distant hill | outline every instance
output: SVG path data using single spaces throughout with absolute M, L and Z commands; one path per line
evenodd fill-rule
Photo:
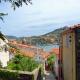
M 4 35 L 9 39 L 18 39 L 18 37 L 14 36 Z
M 59 34 L 68 29 L 68 27 L 66 26 L 61 28 L 55 29 L 55 30 L 44 35 L 42 36 L 50 36 L 57 35 L 55 36 L 59 35 L 61 35 Z
M 56 39 L 54 40 L 58 42 L 60 38 L 60 34 L 64 31 L 68 29 L 68 27 L 66 26 L 61 28 L 55 29 L 55 30 L 44 35 L 43 36 L 47 37 L 45 36 L 50 37 L 54 37 Z
M 61 33 L 67 29 L 69 28 L 66 26 L 65 27 L 59 28 L 53 31 L 43 35 L 39 36 L 26 37 L 22 37 L 20 38 L 21 40 L 25 38 L 27 43 L 27 44 L 31 44 L 36 45 L 37 44 L 41 45 L 50 44 L 59 43 L 60 35 Z
M 22 37 L 10 36 L 6 35 L 7 38 L 10 39 L 15 39 L 19 41 L 24 41 L 25 38 L 26 44 L 29 44 L 38 45 L 36 44 L 41 45 L 50 44 L 59 43 L 60 35 L 61 33 L 67 29 L 69 28 L 65 26 L 65 27 L 60 28 L 56 29 L 53 31 L 43 35 L 39 36 L 26 37 Z

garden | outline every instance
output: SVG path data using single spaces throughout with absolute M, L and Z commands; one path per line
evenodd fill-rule
M 0 65 L 0 80 L 34 80 L 34 75 L 36 75 L 32 73 L 34 70 L 38 68 L 40 64 L 32 58 L 24 56 L 23 54 L 22 56 L 19 50 L 19 49 L 14 49 L 16 50 L 11 52 L 15 52 L 14 57 L 11 59 L 10 60 L 8 63 L 7 67 L 3 68 L 1 66 L 1 62 Z M 38 70 L 35 71 L 38 73 Z M 12 51 L 12 48 L 11 49 Z

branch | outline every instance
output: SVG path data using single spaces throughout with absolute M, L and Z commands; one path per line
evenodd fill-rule
M 0 18 L 4 23 L 3 16 L 5 16 L 9 14 L 0 13 Z
M 2 1 L 6 2 L 10 2 L 14 10 L 15 10 L 17 6 L 18 8 L 21 7 L 22 7 L 22 3 L 25 3 L 26 5 L 31 4 L 33 3 L 31 1 L 33 0 L 0 0 L 0 4 Z

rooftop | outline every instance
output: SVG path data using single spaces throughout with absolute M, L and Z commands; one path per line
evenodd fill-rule
M 61 34 L 63 35 L 67 33 L 74 32 L 76 30 L 74 29 L 79 29 L 80 28 L 80 24 L 76 24 L 76 25 L 71 26 Z
M 52 53 L 53 51 L 54 54 L 59 55 L 59 48 L 53 48 L 50 52 Z
M 50 53 L 48 53 L 42 49 L 40 48 L 38 48 L 34 46 L 30 46 L 22 44 L 20 44 L 16 43 L 16 44 L 11 42 L 10 44 L 16 46 L 16 48 L 18 48 L 20 50 L 21 54 L 22 54 L 29 57 L 33 58 L 38 52 L 39 56 L 40 54 L 43 59 L 44 59 L 48 58 L 49 54 Z

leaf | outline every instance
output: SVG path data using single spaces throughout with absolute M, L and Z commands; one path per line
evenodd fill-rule
M 9 14 L 0 13 L 0 19 L 4 22 L 3 16 L 7 15 Z
M 0 18 L 4 23 L 3 17 L 0 17 Z
M 26 0 L 31 4 L 32 4 L 31 0 Z
M 18 8 L 20 6 L 19 3 L 15 2 L 15 4 Z
M 7 14 L 4 13 L 0 13 L 0 17 L 2 16 L 9 15 L 6 13 Z
M 3 22 L 3 19 L 4 18 L 0 17 L 0 18 Z
M 23 0 L 24 3 L 26 3 L 26 0 Z

